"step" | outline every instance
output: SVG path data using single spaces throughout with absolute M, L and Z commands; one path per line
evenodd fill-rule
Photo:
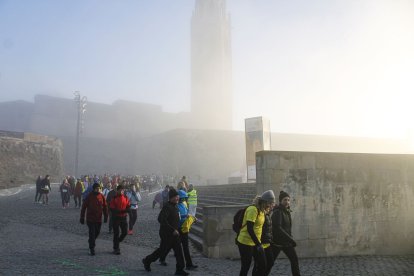
M 191 233 L 201 238 L 203 237 L 203 228 L 199 226 L 195 225 L 192 225 L 191 230 L 190 228 L 190 233 Z
M 230 205 L 246 205 L 246 203 L 248 204 L 249 202 L 244 201 L 241 199 L 230 202 L 229 201 L 215 200 L 206 199 L 199 203 L 202 205 L 207 206 L 219 205 L 217 206 Z
M 195 235 L 190 232 L 188 236 L 189 238 L 192 242 L 195 248 L 201 251 L 203 250 L 203 239 Z

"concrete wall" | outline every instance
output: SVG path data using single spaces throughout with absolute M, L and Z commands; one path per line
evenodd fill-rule
M 39 174 L 43 176 L 47 174 L 51 175 L 53 181 L 59 181 L 63 175 L 63 147 L 61 141 L 55 138 L 28 133 L 22 133 L 21 138 L 16 138 L 16 133 L 12 133 L 9 138 L 4 131 L 0 139 L 0 188 L 7 188 L 19 186 L 23 184 L 35 183 L 36 178 Z
M 277 195 L 280 190 L 286 190 L 291 196 L 292 201 L 293 235 L 298 242 L 297 252 L 303 257 L 368 254 L 414 254 L 414 155 L 365 154 L 335 153 L 264 151 L 256 154 L 257 168 L 257 187 L 259 195 L 264 190 L 273 189 Z

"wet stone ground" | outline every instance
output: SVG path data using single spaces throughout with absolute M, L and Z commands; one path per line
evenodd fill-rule
M 88 256 L 87 226 L 79 223 L 80 210 L 75 208 L 72 201 L 69 209 L 62 209 L 57 187 L 54 184 L 48 206 L 33 203 L 34 199 L 34 188 L 26 188 L 22 191 L 13 195 L 0 192 L 0 275 L 125 275 L 173 275 L 175 271 L 175 260 L 172 253 L 167 257 L 168 267 L 161 266 L 157 263 L 152 264 L 152 272 L 146 272 L 140 260 L 154 250 L 159 243 L 157 215 L 160 209 L 152 210 L 151 199 L 144 195 L 142 203 L 138 212 L 138 220 L 135 226 L 133 235 L 128 235 L 121 245 L 121 255 L 112 255 L 112 235 L 108 234 L 108 225 L 103 223 L 100 237 L 97 239 L 96 256 Z M 414 255 L 406 256 L 362 256 L 300 259 L 300 268 L 303 275 L 414 275 Z M 200 266 L 196 271 L 192 271 L 190 275 L 239 275 L 240 261 L 207 259 L 192 247 L 193 257 L 193 262 Z M 271 275 L 290 275 L 290 266 L 287 259 L 281 259 L 276 262 Z

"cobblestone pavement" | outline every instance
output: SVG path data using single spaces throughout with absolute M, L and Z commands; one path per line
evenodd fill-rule
M 60 196 L 57 192 L 57 186 L 53 185 L 49 205 L 45 206 L 33 203 L 35 189 L 26 187 L 17 193 L 10 193 L 0 192 L 0 275 L 106 275 L 174 275 L 175 261 L 172 252 L 167 259 L 169 266 L 163 267 L 156 263 L 152 263 L 152 272 L 146 272 L 143 268 L 141 261 L 143 257 L 152 252 L 159 244 L 157 216 L 159 209 L 153 210 L 151 206 L 151 200 L 144 196 L 142 204 L 138 214 L 138 220 L 132 236 L 127 236 L 125 242 L 121 243 L 121 256 L 112 255 L 112 236 L 107 233 L 107 225 L 103 224 L 101 234 L 97 241 L 96 256 L 88 256 L 87 226 L 79 224 L 79 209 L 73 208 L 73 201 L 70 209 L 61 209 Z M 361 256 L 326 258 L 300 259 L 300 268 L 303 275 L 414 275 L 414 255 L 407 256 Z M 197 271 L 193 271 L 190 275 L 238 275 L 240 261 L 208 259 L 192 248 L 194 264 L 200 265 Z M 276 262 L 271 275 L 290 275 L 290 266 L 287 259 L 281 259 Z

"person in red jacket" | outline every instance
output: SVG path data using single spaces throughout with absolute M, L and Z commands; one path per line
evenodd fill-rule
M 110 203 L 110 210 L 112 215 L 113 221 L 113 234 L 114 232 L 113 240 L 113 250 L 114 248 L 113 254 L 120 255 L 119 243 L 126 237 L 127 233 L 128 224 L 127 223 L 127 214 L 130 209 L 130 203 L 128 199 L 124 194 L 124 187 L 122 184 L 117 187 L 117 193 L 112 199 Z M 119 234 L 121 228 L 121 236 Z
M 100 232 L 102 221 L 102 213 L 104 216 L 104 223 L 106 223 L 108 218 L 108 213 L 106 201 L 105 197 L 100 193 L 100 186 L 97 182 L 93 186 L 93 192 L 90 193 L 84 201 L 82 205 L 81 213 L 80 218 L 80 223 L 83 224 L 85 223 L 85 212 L 87 211 L 86 217 L 87 225 L 89 229 L 89 243 L 90 255 L 95 256 L 95 241 L 98 236 Z

